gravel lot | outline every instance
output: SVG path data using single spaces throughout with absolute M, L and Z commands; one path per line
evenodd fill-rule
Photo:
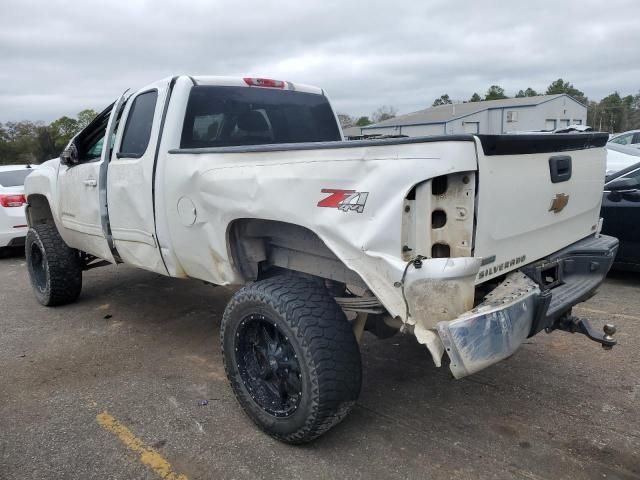
M 574 311 L 600 326 L 607 320 L 618 324 L 620 345 L 609 352 L 582 336 L 559 332 L 532 337 L 512 358 L 464 380 L 452 380 L 447 368 L 435 369 L 426 350 L 411 337 L 401 335 L 381 341 L 366 333 L 363 346 L 364 385 L 357 407 L 347 420 L 310 446 L 294 447 L 283 445 L 262 434 L 240 410 L 227 383 L 218 344 L 219 322 L 232 290 L 191 281 L 171 279 L 124 267 L 106 267 L 85 273 L 83 294 L 75 305 L 49 309 L 39 306 L 31 293 L 24 262 L 18 253 L 0 260 L 0 479 L 180 479 L 330 478 L 541 479 L 640 479 L 640 275 L 614 273 L 595 297 Z

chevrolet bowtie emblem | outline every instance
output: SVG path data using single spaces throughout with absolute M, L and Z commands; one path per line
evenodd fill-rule
M 569 199 L 569 195 L 563 194 L 565 193 L 556 194 L 556 195 L 552 202 L 549 211 L 553 211 L 554 213 L 558 213 L 563 210 L 568 203 Z

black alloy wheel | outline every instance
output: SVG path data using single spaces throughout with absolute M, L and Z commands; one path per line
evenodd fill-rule
M 288 338 L 271 319 L 262 315 L 249 315 L 243 319 L 236 334 L 235 355 L 241 379 L 254 401 L 266 412 L 277 417 L 288 417 L 296 411 L 299 405 L 302 394 L 301 371 L 297 356 Z

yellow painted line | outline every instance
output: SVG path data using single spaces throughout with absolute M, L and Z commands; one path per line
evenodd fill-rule
M 107 412 L 105 411 L 97 415 L 96 420 L 101 427 L 114 434 L 130 449 L 139 454 L 139 458 L 140 462 L 149 467 L 159 475 L 163 480 L 188 480 L 187 476 L 175 473 L 170 463 L 161 456 L 157 451 L 152 448 L 147 446 L 126 427 Z

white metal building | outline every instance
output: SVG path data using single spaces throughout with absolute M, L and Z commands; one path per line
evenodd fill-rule
M 377 134 L 417 136 L 467 133 L 498 134 L 519 131 L 528 131 L 551 130 L 573 124 L 586 124 L 587 107 L 566 94 L 551 95 L 443 105 L 400 116 L 372 125 L 360 128 L 363 135 L 373 135 Z

